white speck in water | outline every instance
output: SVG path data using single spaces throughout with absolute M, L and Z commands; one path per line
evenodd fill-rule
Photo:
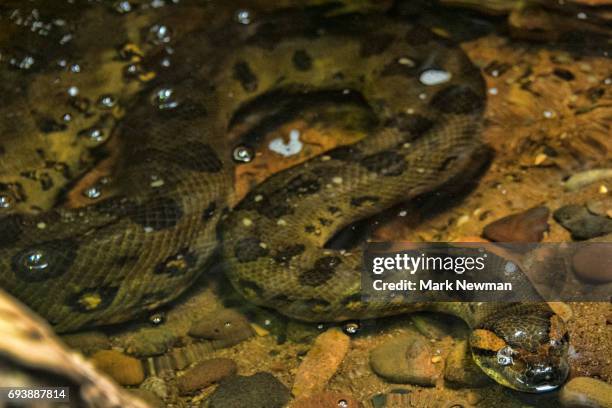
M 543 116 L 548 119 L 553 118 L 554 116 L 554 112 L 549 110 L 547 110 L 543 112 Z
M 149 226 L 145 226 L 147 227 L 144 227 L 144 231 L 145 233 L 149 233 L 153 232 L 153 228 Z
M 587 14 L 583 12 L 580 12 L 577 14 L 577 18 L 583 20 L 587 19 Z
M 241 24 L 247 25 L 251 23 L 251 14 L 249 10 L 243 9 L 241 9 L 236 11 L 235 16 L 236 21 L 240 23 Z
M 488 90 L 488 93 L 491 95 L 497 95 L 498 93 L 498 89 L 494 87 Z
M 162 67 L 168 68 L 169 66 L 170 68 L 171 63 L 170 59 L 167 57 L 166 57 L 162 59 L 160 63 Z
M 610 85 L 612 84 L 612 78 L 606 78 L 603 82 L 605 83 L 603 84 Z
M 171 38 L 171 30 L 167 26 L 160 24 L 154 24 L 149 30 L 148 40 L 155 44 L 165 44 L 170 42 Z
M 254 199 L 255 202 L 259 202 L 263 200 L 263 196 L 260 194 L 259 194 L 255 196 Z
M 13 200 L 12 196 L 2 193 L 4 194 L 0 194 L 0 209 L 7 209 L 11 208 L 13 204 Z
M 416 65 L 414 61 L 411 59 L 406 57 L 402 57 L 398 59 L 398 63 L 402 65 L 410 67 L 414 67 Z
M 242 220 L 242 224 L 247 227 L 251 226 L 253 223 L 253 221 L 251 219 L 247 218 L 243 218 Z
M 449 81 L 452 77 L 451 73 L 443 70 L 437 69 L 429 69 L 422 72 L 419 78 L 420 82 L 425 85 L 432 86 L 441 84 Z
M 62 116 L 62 120 L 66 122 L 70 122 L 72 119 L 72 115 L 69 113 L 67 113 Z
M 504 266 L 504 270 L 506 274 L 511 274 L 515 272 L 516 272 L 517 268 L 516 264 L 510 261 L 507 261 Z
M 81 68 L 79 64 L 72 64 L 70 67 L 70 71 L 73 73 L 77 73 L 81 72 Z
M 38 229 L 45 229 L 47 225 L 45 224 L 47 223 L 42 222 L 38 222 L 37 225 L 36 225 Z
M 266 326 L 270 326 L 272 323 L 270 319 L 265 319 L 264 321 L 264 325 Z
M 72 86 L 68 88 L 68 94 L 73 97 L 77 96 L 79 94 L 79 90 L 78 87 L 74 86 Z
M 154 188 L 162 187 L 164 184 L 164 180 L 158 176 L 156 175 L 152 175 L 151 178 L 150 186 Z
M 332 180 L 333 183 L 338 184 L 342 184 L 343 182 L 343 181 L 342 177 L 333 177 Z
M 400 217 L 405 217 L 407 215 L 407 211 L 405 210 L 400 211 L 398 214 Z
M 287 223 L 284 219 L 280 219 L 277 221 L 277 225 L 282 226 L 286 226 L 287 224 Z
M 132 11 L 132 6 L 130 2 L 128 1 L 118 1 L 115 5 L 114 7 L 115 11 L 116 11 L 121 14 L 130 13 L 128 12 Z
M 290 139 L 288 143 L 285 143 L 282 138 L 277 138 L 271 141 L 269 145 L 269 149 L 284 156 L 290 156 L 298 154 L 303 148 L 303 143 L 299 140 L 300 136 L 299 130 L 295 129 L 290 131 L 289 138 Z
M 159 110 L 168 110 L 176 108 L 179 104 L 175 97 L 175 93 L 173 89 L 169 88 L 162 88 L 154 92 L 153 103 L 157 106 Z
M 86 129 L 78 133 L 79 136 L 86 137 L 88 141 L 97 144 L 104 142 L 106 139 L 106 134 L 100 129 L 96 127 L 91 127 L 93 128 Z
M 419 99 L 424 100 L 427 98 L 427 94 L 425 93 L 421 93 L 418 95 Z
M 247 147 L 249 146 L 244 146 L 240 145 L 235 148 L 233 152 L 233 159 L 238 162 L 248 163 L 248 162 L 252 161 L 254 157 L 254 153 L 251 148 Z
M 360 329 L 360 325 L 356 322 L 348 322 L 350 323 L 346 323 L 343 328 L 344 332 L 350 335 L 352 335 L 357 334 Z
M 60 45 L 63 45 L 69 42 L 73 39 L 73 35 L 71 34 L 64 34 L 59 41 Z
M 331 160 L 331 156 L 327 155 L 323 155 L 322 157 L 321 155 L 321 161 L 327 161 Z
M 339 400 L 338 403 L 338 407 L 341 408 L 348 408 L 349 406 L 348 402 L 345 400 Z
M 98 105 L 102 108 L 107 109 L 111 108 L 116 104 L 116 100 L 114 96 L 109 94 L 108 94 L 100 96 L 98 101 Z

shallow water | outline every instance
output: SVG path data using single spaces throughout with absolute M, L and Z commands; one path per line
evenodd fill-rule
M 484 229 L 498 219 L 544 205 L 549 211 L 502 226 L 497 233 L 508 239 L 559 242 L 609 236 L 612 211 L 610 172 L 612 165 L 610 127 L 612 122 L 609 6 L 590 7 L 575 1 L 519 11 L 493 2 L 459 8 L 451 1 L 435 6 L 422 2 L 382 2 L 348 1 L 332 13 L 386 13 L 458 44 L 483 77 L 487 98 L 481 137 L 488 147 L 458 180 L 354 224 L 335 234 L 327 248 L 353 248 L 364 240 L 424 242 L 480 242 L 493 236 Z M 557 391 L 537 395 L 517 392 L 492 382 L 463 354 L 470 329 L 458 318 L 432 313 L 339 322 L 301 322 L 244 300 L 227 279 L 223 255 L 205 247 L 212 260 L 201 266 L 199 275 L 181 285 L 189 288 L 149 298 L 146 311 L 126 322 L 84 329 L 61 334 L 64 342 L 79 350 L 126 388 L 146 390 L 139 395 L 160 406 L 294 406 L 351 407 L 556 406 L 569 401 Z M 20 212 L 38 217 L 53 208 L 86 209 L 113 196 L 124 187 L 112 171 L 127 143 L 117 135 L 128 131 L 137 145 L 148 126 L 162 126 L 170 140 L 186 137 L 182 127 L 172 128 L 172 114 L 191 115 L 206 126 L 203 110 L 180 111 L 192 96 L 212 85 L 199 80 L 186 85 L 178 80 L 203 69 L 237 43 L 232 26 L 254 30 L 273 13 L 285 7 L 309 7 L 312 2 L 242 2 L 234 4 L 173 0 L 98 2 L 72 1 L 4 2 L 0 7 L 0 221 Z M 346 92 L 284 95 L 271 92 L 272 97 L 249 101 L 229 113 L 239 125 L 218 136 L 229 155 L 221 159 L 235 166 L 228 206 L 234 206 L 267 177 L 339 146 L 363 140 L 379 125 L 373 102 Z M 612 385 L 612 310 L 609 302 L 583 303 L 560 307 L 569 331 L 570 377 L 591 377 Z M 114 271 L 101 261 L 93 266 L 108 268 L 108 276 L 95 285 L 80 282 L 77 306 L 86 312 L 105 304 Z M 286 69 L 279 61 L 263 59 L 250 64 L 267 67 L 267 74 L 240 67 L 235 74 L 245 89 Z M 24 262 L 30 272 L 45 271 L 73 255 L 60 244 L 61 256 L 52 259 L 43 251 L 28 252 Z M 440 87 L 453 78 L 448 71 L 431 67 L 415 77 L 424 87 Z M 149 189 L 166 188 L 173 178 L 163 167 L 146 181 Z M 55 219 L 35 218 L 38 230 L 66 240 Z M 165 270 L 180 271 L 193 254 L 182 252 L 165 260 Z M 340 58 L 334 55 L 313 64 L 323 77 L 338 68 Z M 414 373 L 394 378 L 379 367 L 385 358 Z M 575 214 L 585 214 L 573 224 L 556 215 L 556 210 L 573 203 Z M 113 368 L 118 355 L 99 354 L 107 348 L 137 359 Z M 274 110 L 282 110 L 271 123 L 260 123 L 256 133 L 250 125 Z M 293 65 L 311 70 L 309 55 L 294 54 Z M 597 268 L 596 278 L 609 285 L 610 267 Z M 0 249 L 8 248 L 2 268 L 7 268 L 12 240 L 0 238 Z M 156 108 L 154 118 L 137 113 L 139 103 Z M 199 39 L 208 31 L 216 33 L 213 44 L 202 44 Z M 240 377 L 263 372 L 275 376 L 241 381 Z M 404 91 L 412 97 L 424 100 L 432 95 Z M 8 290 L 13 278 L 2 278 L 3 288 Z M 398 65 L 410 67 L 413 61 L 399 58 Z M 223 209 L 206 208 L 216 218 Z M 592 389 L 577 390 L 592 399 Z M 144 226 L 145 233 L 158 230 L 156 226 Z M 44 315 L 46 307 L 30 305 Z M 5 237 L 12 233 L 5 221 Z M 230 101 L 235 90 L 226 89 Z M 587 223 L 596 227 L 577 230 Z M 343 184 L 337 176 L 331 184 Z

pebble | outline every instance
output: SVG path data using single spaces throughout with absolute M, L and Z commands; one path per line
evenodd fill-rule
M 566 180 L 564 184 L 565 189 L 571 191 L 580 189 L 592 183 L 603 180 L 612 178 L 612 169 L 593 169 L 578 173 L 573 175 Z
M 457 385 L 468 387 L 480 387 L 491 383 L 488 376 L 476 365 L 472 358 L 468 343 L 464 339 L 455 345 L 447 357 L 444 372 L 444 376 L 445 380 Z
M 593 283 L 605 283 L 612 282 L 612 253 L 611 248 L 612 244 L 603 242 L 592 242 L 585 246 L 579 247 L 572 257 L 572 266 L 574 271 L 579 278 L 585 281 Z
M 183 375 L 177 378 L 177 385 L 180 395 L 189 395 L 218 382 L 223 379 L 236 374 L 237 370 L 237 365 L 233 360 L 226 358 L 213 358 L 215 359 L 206 360 L 199 363 L 185 371 Z
M 448 318 L 439 314 L 419 313 L 415 313 L 410 316 L 410 319 L 420 333 L 431 339 L 440 340 L 449 335 L 453 330 L 451 318 Z
M 562 407 L 575 408 L 601 408 L 612 407 L 612 385 L 600 380 L 588 377 L 577 377 L 570 380 L 562 389 L 559 396 Z
M 62 339 L 70 348 L 78 350 L 85 355 L 90 355 L 99 350 L 108 349 L 111 347 L 110 340 L 106 334 L 99 332 L 91 331 L 93 332 L 87 332 L 65 335 L 61 337 Z
M 163 400 L 158 397 L 157 395 L 150 391 L 142 389 L 133 389 L 129 391 L 135 396 L 146 403 L 148 407 L 155 408 L 164 408 L 166 405 Z
M 232 309 L 225 309 L 211 314 L 194 322 L 188 332 L 190 336 L 209 340 L 213 340 L 213 347 L 218 348 L 229 347 L 239 343 L 253 336 L 254 332 L 249 322 L 243 315 Z
M 352 396 L 337 392 L 326 391 L 312 396 L 301 398 L 293 402 L 290 406 L 292 408 L 363 408 L 360 402 Z
M 170 394 L 170 390 L 167 383 L 163 379 L 159 377 L 153 376 L 149 376 L 140 384 L 139 388 L 143 390 L 150 391 L 161 399 L 166 400 Z
M 399 335 L 393 338 L 372 350 L 370 354 L 370 364 L 373 371 L 380 376 L 389 381 L 395 383 L 407 383 L 428 386 L 434 385 L 436 380 L 439 376 L 438 367 L 431 361 L 432 353 L 430 343 L 425 337 L 418 333 L 413 331 Z
M 597 215 L 592 213 L 583 205 L 570 204 L 562 207 L 556 210 L 553 215 L 554 219 L 570 232 L 574 240 L 584 240 L 612 233 L 612 219 L 606 216 Z
M 121 385 L 137 385 L 143 382 L 145 377 L 143 368 L 140 360 L 126 355 L 116 350 L 101 350 L 91 356 L 91 361 L 97 368 L 106 373 Z
M 549 231 L 549 226 L 547 222 L 549 215 L 549 209 L 544 206 L 538 206 L 520 213 L 510 215 L 497 220 L 484 227 L 483 236 L 491 241 L 502 242 L 538 242 L 542 240 L 545 232 Z
M 177 342 L 176 334 L 165 326 L 160 326 L 158 327 L 151 327 L 141 328 L 128 336 L 123 343 L 124 346 L 127 352 L 138 357 L 146 357 L 159 355 L 163 354 L 173 346 Z
M 297 397 L 310 394 L 316 391 L 323 389 L 327 383 L 336 372 L 350 348 L 350 337 L 337 328 L 331 328 L 318 336 L 304 358 L 297 370 L 292 389 L 293 395 Z
M 281 408 L 285 406 L 289 400 L 290 396 L 290 391 L 279 381 L 272 374 L 265 372 L 260 372 L 250 376 L 236 376 L 223 380 L 215 391 L 210 397 L 207 402 L 209 408 Z

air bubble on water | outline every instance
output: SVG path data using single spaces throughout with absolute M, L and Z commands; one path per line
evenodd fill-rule
M 247 146 L 240 145 L 235 148 L 233 152 L 233 159 L 238 162 L 240 162 L 247 163 L 252 161 L 254 157 L 254 153 L 252 149 Z
M 343 400 L 339 400 L 337 405 L 338 405 L 339 408 L 348 408 L 349 406 L 348 402 L 347 401 L 342 399 Z
M 14 200 L 12 196 L 8 194 L 4 193 L 0 193 L 0 209 L 8 209 L 12 207 L 14 202 Z
M 493 87 L 488 90 L 489 95 L 490 94 L 493 95 L 497 95 L 498 93 L 498 89 L 494 87 Z
M 419 99 L 423 100 L 427 99 L 427 94 L 425 93 L 421 93 L 418 95 Z
M 162 187 L 165 183 L 163 179 L 156 175 L 151 175 L 150 178 L 151 179 L 150 184 L 151 187 L 156 188 Z
M 346 334 L 353 335 L 357 334 L 360 329 L 360 327 L 359 323 L 355 322 L 349 322 L 344 325 L 343 330 Z
M 48 268 L 49 264 L 46 258 L 45 253 L 41 250 L 33 250 L 24 257 L 23 263 L 25 267 L 31 271 L 42 271 Z
M 264 323 L 264 326 L 270 326 L 272 323 L 273 322 L 269 319 L 265 319 L 263 323 Z
M 163 110 L 168 110 L 176 108 L 179 104 L 175 97 L 175 93 L 173 89 L 169 88 L 162 88 L 154 92 L 153 103 L 158 109 Z
M 105 94 L 105 95 L 100 96 L 98 100 L 98 106 L 105 109 L 109 109 L 115 106 L 116 102 L 116 100 L 114 96 L 109 94 Z
M 148 40 L 155 44 L 166 44 L 170 42 L 171 38 L 171 31 L 166 25 L 160 24 L 154 24 L 149 30 Z
M 547 110 L 543 112 L 543 116 L 548 119 L 553 118 L 554 116 L 554 112 L 549 110 Z
M 70 71 L 73 73 L 77 73 L 81 72 L 81 68 L 79 64 L 72 64 L 70 67 Z
M 64 34 L 59 41 L 60 45 L 63 45 L 69 42 L 73 39 L 73 35 L 71 34 Z
M 130 2 L 128 1 L 119 1 L 114 4 L 114 8 L 118 13 L 123 14 L 130 13 L 128 12 L 132 11 L 132 6 Z
M 62 120 L 65 122 L 70 122 L 72 119 L 72 115 L 69 113 L 67 113 L 62 116 Z
M 31 68 L 34 65 L 35 61 L 34 57 L 27 55 L 20 60 L 15 58 L 10 59 L 10 64 L 18 68 L 23 70 L 27 70 Z
M 93 186 L 84 190 L 83 193 L 84 196 L 90 199 L 96 199 L 100 197 L 101 197 L 102 193 L 101 189 L 97 186 Z
M 603 82 L 605 83 L 603 84 L 610 85 L 612 84 L 612 78 L 606 78 Z
M 507 274 L 511 274 L 517 271 L 517 265 L 514 263 L 510 261 L 508 261 L 504 266 L 504 272 Z
M 241 9 L 236 11 L 235 16 L 236 21 L 240 23 L 241 24 L 247 25 L 251 23 L 251 12 L 245 9 Z
M 59 59 L 57 63 L 59 67 L 65 68 L 67 65 L 67 61 L 64 59 Z
M 587 19 L 587 14 L 583 12 L 579 12 L 577 15 L 577 18 L 583 20 Z
M 97 127 L 93 127 L 91 128 L 85 129 L 78 133 L 79 136 L 84 137 L 89 141 L 95 144 L 103 143 L 106 139 L 106 133 L 101 129 Z
M 73 97 L 77 96 L 79 94 L 79 90 L 78 87 L 74 86 L 70 86 L 67 91 L 70 96 Z
M 415 67 L 416 65 L 416 63 L 411 59 L 407 57 L 402 57 L 397 60 L 397 62 L 401 65 L 402 65 L 410 67 Z
M 153 228 L 149 226 L 145 226 L 144 228 L 144 232 L 146 233 L 150 233 L 154 231 L 154 229 Z
M 160 63 L 161 66 L 166 68 L 170 67 L 171 63 L 170 59 L 166 57 L 162 59 Z
M 151 315 L 149 318 L 150 323 L 154 325 L 159 325 L 165 322 L 166 318 L 164 313 L 159 312 Z
M 165 1 L 163 0 L 152 0 L 150 4 L 152 8 L 159 8 L 164 6 L 165 5 Z
M 421 73 L 419 79 L 421 83 L 428 86 L 432 86 L 441 84 L 447 82 L 451 79 L 452 75 L 450 72 L 444 70 L 438 69 L 427 69 Z
M 402 210 L 397 214 L 401 217 L 405 217 L 407 215 L 407 211 L 406 210 Z

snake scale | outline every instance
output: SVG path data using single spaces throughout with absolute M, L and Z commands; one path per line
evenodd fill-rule
M 329 238 L 347 225 L 436 188 L 469 169 L 481 145 L 479 131 L 486 100 L 484 82 L 479 71 L 456 45 L 423 27 L 382 14 L 335 13 L 332 6 L 274 12 L 247 25 L 231 24 L 186 36 L 176 48 L 174 57 L 183 67 L 160 73 L 132 105 L 114 133 L 120 147 L 108 188 L 113 193 L 83 208 L 72 209 L 61 206 L 33 215 L 4 209 L 0 223 L 0 282 L 3 287 L 50 321 L 59 332 L 125 321 L 173 300 L 196 280 L 220 242 L 228 276 L 236 289 L 252 302 L 274 308 L 290 317 L 310 321 L 336 321 L 371 318 L 426 309 L 454 314 L 465 320 L 474 330 L 471 337 L 472 353 L 480 367 L 499 383 L 519 390 L 537 392 L 557 387 L 567 377 L 567 334 L 559 317 L 543 304 L 407 303 L 362 302 L 360 295 L 361 250 L 341 251 L 324 247 Z M 334 149 L 274 175 L 255 188 L 231 211 L 226 211 L 233 184 L 235 147 L 256 149 L 267 132 L 307 111 L 345 106 L 368 112 L 368 136 L 356 143 Z M 159 110 L 159 89 L 170 84 L 172 100 Z M 431 84 L 423 79 L 425 74 L 444 75 L 444 80 Z

